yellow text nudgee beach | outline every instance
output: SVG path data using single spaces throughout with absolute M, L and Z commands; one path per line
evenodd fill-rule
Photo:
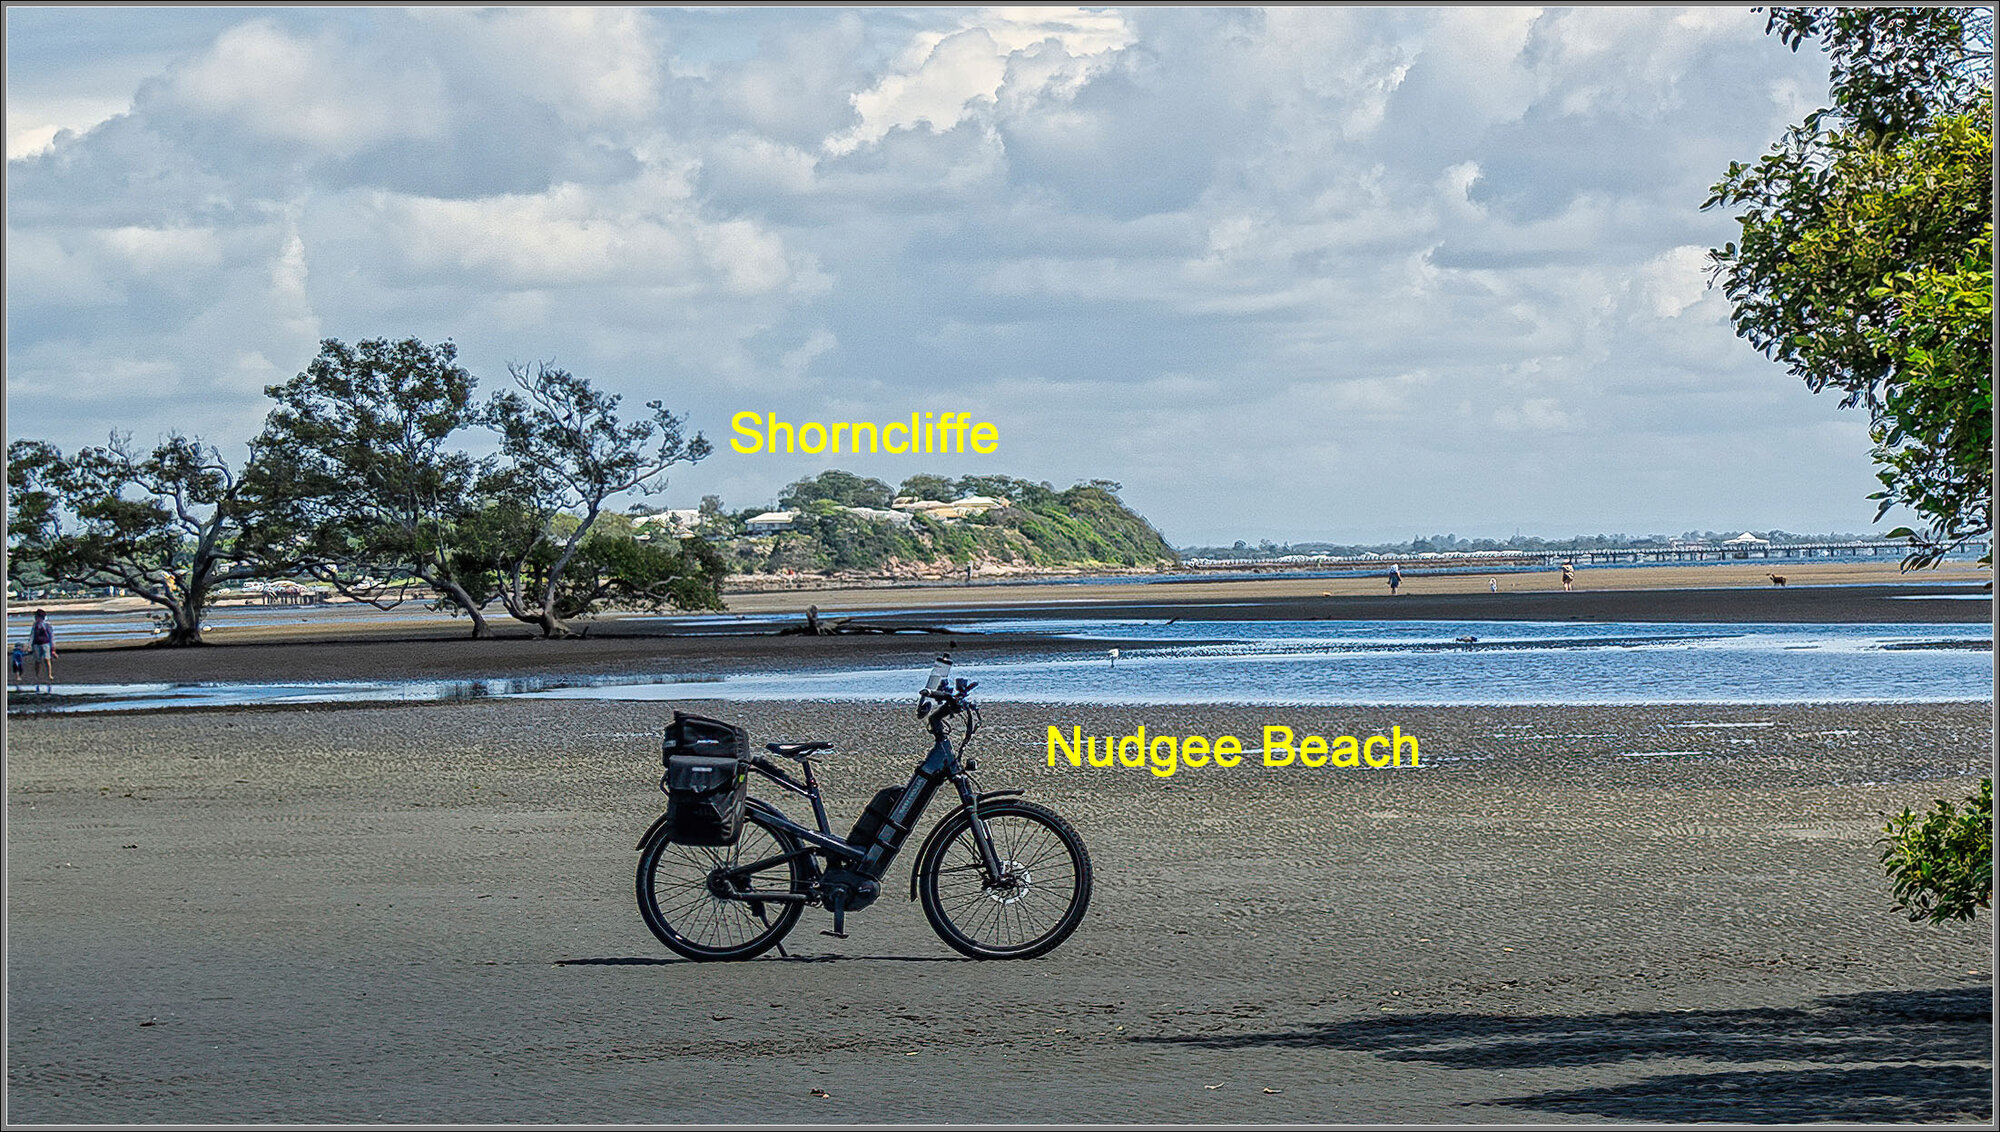
M 1284 725 L 1267 724 L 1262 727 L 1262 749 L 1249 751 L 1236 736 L 1158 735 L 1149 738 L 1144 724 L 1123 736 L 1084 734 L 1080 727 L 1047 726 L 1047 766 L 1057 767 L 1060 759 L 1075 767 L 1146 769 L 1158 777 L 1172 777 L 1180 768 L 1236 767 L 1245 754 L 1260 754 L 1265 767 L 1339 768 L 1420 766 L 1419 739 L 1392 725 L 1391 734 L 1370 736 L 1301 734 Z
M 732 417 L 732 449 L 741 454 L 780 453 L 839 454 L 845 442 L 849 453 L 931 454 L 964 453 L 992 454 L 997 451 L 998 429 L 992 422 L 973 422 L 967 412 L 911 412 L 908 422 L 849 421 L 826 423 L 810 421 L 796 423 L 780 419 L 777 414 L 743 410 Z

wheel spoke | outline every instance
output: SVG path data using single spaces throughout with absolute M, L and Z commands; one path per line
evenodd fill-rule
M 924 879 L 927 913 L 945 939 L 969 954 L 999 956 L 1041 953 L 1072 931 L 1087 893 L 1087 859 L 1058 821 L 1031 806 L 1021 805 L 982 815 L 987 835 L 1004 873 L 998 878 L 988 874 L 969 820 L 953 830 L 944 846 L 934 853 Z
M 758 954 L 790 930 L 802 911 L 800 904 L 784 903 L 772 915 L 765 904 L 717 896 L 710 883 L 720 884 L 733 894 L 755 891 L 771 894 L 796 892 L 802 874 L 801 851 L 789 835 L 768 826 L 756 814 L 750 814 L 737 844 L 725 847 L 666 844 L 653 850 L 651 875 L 641 878 L 641 903 L 649 925 L 672 949 L 694 958 L 735 958 Z

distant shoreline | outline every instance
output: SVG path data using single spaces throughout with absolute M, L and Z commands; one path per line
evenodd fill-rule
M 1722 623 L 1913 623 L 1991 625 L 1993 606 L 1964 578 L 1890 584 L 1856 580 L 1823 569 L 1819 578 L 1801 577 L 1785 586 L 1691 586 L 1685 574 L 1714 579 L 1719 566 L 1682 570 L 1678 587 L 1599 589 L 1615 570 L 1580 572 L 1578 591 L 1565 594 L 1552 579 L 1539 588 L 1487 592 L 1482 579 L 1419 579 L 1393 598 L 1372 579 L 1330 593 L 1317 582 L 1229 581 L 1168 586 L 1107 584 L 1036 587 L 937 587 L 901 590 L 813 591 L 741 595 L 731 611 L 754 619 L 735 624 L 725 615 L 696 622 L 643 616 L 608 617 L 580 623 L 578 637 L 550 641 L 511 621 L 494 618 L 495 639 L 471 640 L 467 620 L 441 617 L 347 618 L 315 624 L 309 607 L 291 624 L 213 629 L 204 648 L 174 649 L 131 644 L 62 644 L 57 674 L 67 683 L 484 678 L 527 674 L 716 673 L 831 666 L 922 664 L 944 647 L 982 658 L 1100 648 L 1102 643 L 1032 632 L 1035 621 L 1494 621 Z M 777 635 L 779 627 L 802 623 L 808 605 L 818 606 L 823 623 L 851 617 L 870 626 L 945 630 L 810 637 Z M 971 623 L 987 623 L 994 631 L 964 633 Z M 1642 571 L 1668 580 L 1664 567 Z
M 1097 600 L 1139 594 L 1256 596 L 1368 595 L 1383 593 L 1386 558 L 1381 571 L 1363 573 L 1351 570 L 1191 574 L 1175 571 L 1112 569 L 1089 572 L 1058 571 L 976 576 L 970 583 L 950 579 L 800 575 L 791 579 L 759 575 L 753 585 L 738 576 L 724 592 L 730 612 L 803 611 L 807 605 L 882 608 L 973 600 L 1030 603 L 1072 596 Z M 1789 587 L 1870 584 L 1893 585 L 1990 585 L 1991 573 L 1968 561 L 1947 561 L 1934 568 L 1905 573 L 1892 561 L 1807 562 L 1757 562 L 1578 566 L 1579 591 L 1770 587 L 1772 575 L 1785 578 Z M 1560 592 L 1558 571 L 1509 568 L 1488 571 L 1455 567 L 1431 573 L 1416 561 L 1401 562 L 1405 593 L 1487 593 L 1489 581 L 1504 593 Z M 9 616 L 21 616 L 36 607 L 55 613 L 104 613 L 144 611 L 153 607 L 141 597 L 23 599 L 8 602 Z M 266 608 L 263 603 L 232 594 L 216 603 L 219 608 Z M 359 604 L 334 596 L 326 605 L 349 607 Z M 411 598 L 404 606 L 413 608 L 425 599 Z M 273 604 L 268 609 L 313 608 Z

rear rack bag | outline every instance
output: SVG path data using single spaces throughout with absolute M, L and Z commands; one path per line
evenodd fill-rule
M 668 835 L 672 841 L 693 845 L 734 845 L 741 833 L 747 780 L 748 742 L 745 730 L 722 721 L 676 711 L 673 722 L 664 730 L 662 788 L 668 796 Z

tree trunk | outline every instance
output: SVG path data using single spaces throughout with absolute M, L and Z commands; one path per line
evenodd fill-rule
M 432 582 L 446 598 L 468 614 L 472 623 L 472 639 L 490 639 L 493 635 L 490 626 L 477 605 L 463 588 L 454 582 Z
M 175 594 L 167 607 L 172 615 L 173 624 L 164 642 L 168 647 L 200 646 L 204 643 L 201 632 L 200 617 L 205 603 L 201 594 L 195 593 Z

